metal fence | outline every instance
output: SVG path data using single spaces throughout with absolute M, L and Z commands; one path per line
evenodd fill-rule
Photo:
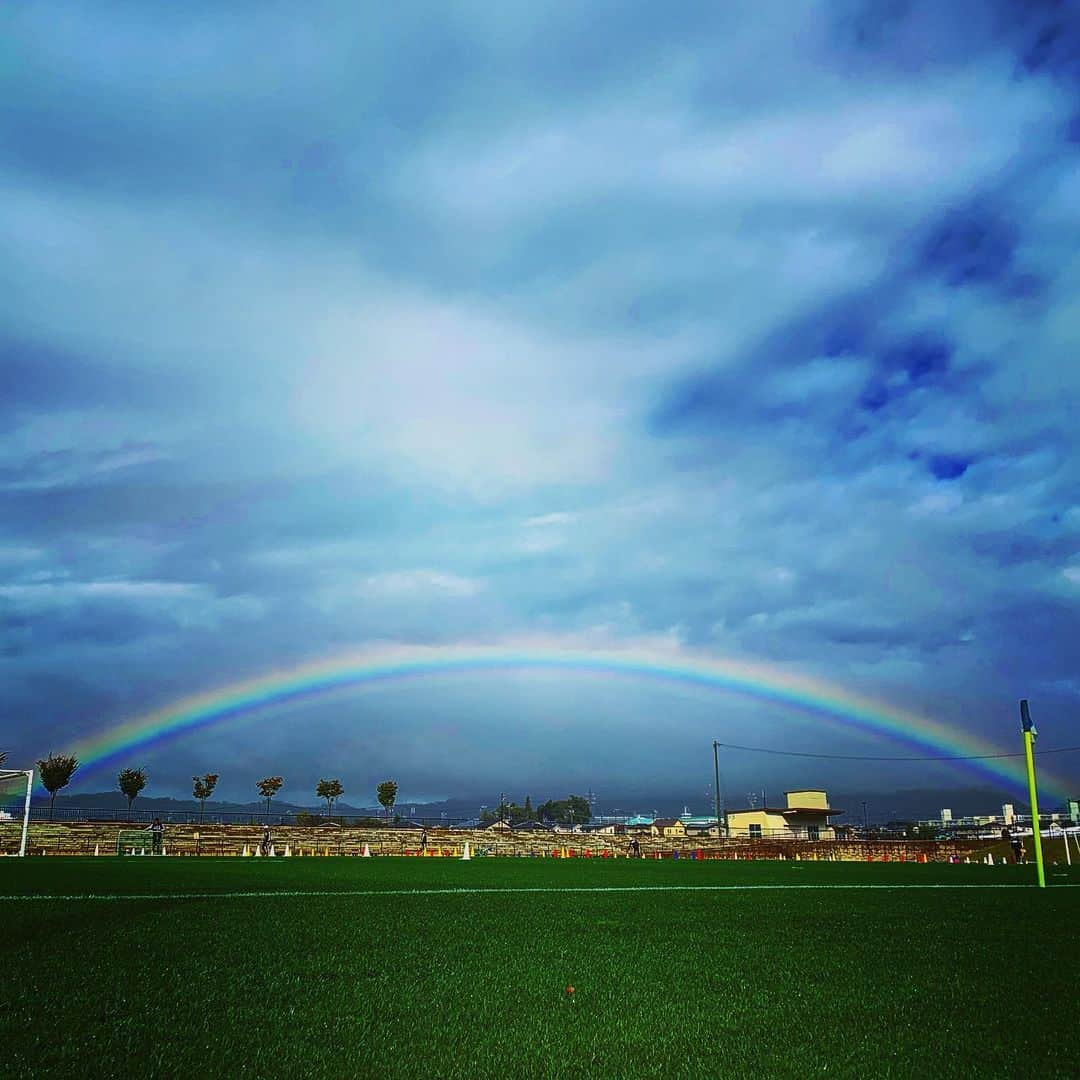
M 51 814 L 47 803 L 31 805 L 30 820 L 36 822 L 52 820 L 58 822 L 116 822 L 149 823 L 158 818 L 165 823 L 181 824 L 286 825 L 313 825 L 327 820 L 326 814 L 315 811 L 278 811 L 272 808 L 269 812 L 249 810 L 239 811 L 219 811 L 208 808 L 204 814 L 192 809 L 145 809 L 135 806 L 130 811 L 124 807 L 104 808 L 55 807 Z M 343 815 L 335 812 L 330 820 L 344 826 L 403 828 L 463 828 L 474 824 L 476 819 L 408 816 L 401 815 L 397 822 L 392 815 L 388 823 L 385 814 Z

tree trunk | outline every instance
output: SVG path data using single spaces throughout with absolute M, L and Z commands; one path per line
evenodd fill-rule
M 132 811 L 134 799 L 129 797 L 128 817 L 129 823 L 132 819 Z
M 53 819 L 53 809 L 56 795 L 55 791 L 51 792 L 49 820 L 51 822 Z
M 205 805 L 205 800 L 200 800 L 200 816 L 199 823 L 201 828 L 203 821 L 204 817 Z

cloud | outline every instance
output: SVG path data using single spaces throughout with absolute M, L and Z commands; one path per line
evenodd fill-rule
M 432 570 L 415 570 L 397 571 L 373 576 L 366 579 L 363 587 L 364 591 L 377 595 L 396 595 L 434 592 L 454 597 L 471 597 L 483 588 L 481 582 L 456 575 Z
M 76 582 L 60 581 L 0 586 L 0 596 L 15 599 L 37 600 L 55 598 L 59 600 L 100 597 L 106 598 L 163 600 L 191 596 L 198 591 L 198 587 L 176 582 L 144 581 L 100 581 Z
M 24 756 L 188 693 L 381 640 L 435 644 L 541 636 L 578 648 L 647 642 L 782 665 L 926 710 L 998 739 L 1019 694 L 1039 692 L 1064 725 L 1076 719 L 1074 594 L 1080 533 L 1076 423 L 1080 208 L 1076 141 L 1077 31 L 1054 5 L 842 3 L 723 5 L 678 15 L 646 3 L 535 8 L 467 4 L 421 14 L 321 6 L 324 19 L 193 6 L 150 16 L 137 7 L 15 6 L 6 26 L 21 62 L 6 83 L 0 131 L 0 240 L 12 268 L 1 289 L 0 644 L 13 752 Z M 501 784 L 508 768 L 554 783 L 694 783 L 697 749 L 734 724 L 787 745 L 800 720 L 777 709 L 727 710 L 686 696 L 505 678 L 263 716 L 219 746 L 239 776 L 252 743 L 310 772 L 335 745 L 376 771 L 414 762 L 408 782 L 431 793 Z M 180 741 L 153 761 L 161 782 L 185 782 L 206 747 Z M 658 722 L 679 735 L 668 750 L 612 752 L 629 735 L 646 740 Z M 544 740 L 561 725 L 580 736 L 575 756 Z M 498 736 L 498 753 L 448 753 Z M 305 723 L 318 724 L 320 747 L 291 736 Z
M 545 528 L 553 526 L 559 526 L 567 524 L 574 520 L 575 515 L 564 511 L 557 511 L 533 516 L 527 519 L 525 523 L 527 527 L 534 528 Z

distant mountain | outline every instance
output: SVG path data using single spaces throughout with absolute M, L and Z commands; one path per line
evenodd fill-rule
M 432 803 L 400 802 L 395 805 L 394 813 L 405 819 L 412 817 L 431 819 L 446 815 L 447 819 L 457 820 L 477 816 L 481 802 L 467 799 L 451 799 Z M 65 810 L 127 810 L 127 799 L 119 790 L 93 793 L 81 793 L 57 796 L 55 805 L 58 812 Z M 199 812 L 200 804 L 191 798 L 139 796 L 134 806 L 140 811 L 178 814 Z M 206 804 L 207 814 L 249 815 L 258 816 L 266 812 L 266 803 L 262 800 L 241 803 L 212 797 Z M 301 812 L 316 813 L 325 811 L 325 803 L 301 805 L 274 798 L 272 808 L 273 815 L 285 815 Z M 345 802 L 335 804 L 334 814 L 349 817 L 380 816 L 385 813 L 380 805 L 358 806 Z M 48 795 L 35 791 L 34 806 L 48 805 Z
M 943 807 L 952 810 L 954 817 L 999 814 L 1004 803 L 1012 803 L 1018 813 L 1027 811 L 1027 802 L 994 788 L 971 788 L 967 789 L 916 789 L 887 792 L 878 791 L 830 792 L 830 803 L 847 811 L 843 820 L 858 822 L 862 820 L 862 802 L 866 801 L 866 817 L 872 823 L 882 823 L 892 820 L 922 820 L 939 818 Z
M 68 808 L 79 809 L 126 809 L 128 804 L 125 796 L 118 791 L 66 795 L 58 795 L 56 801 L 57 810 Z M 134 806 L 142 811 L 181 812 L 199 812 L 200 805 L 197 800 L 166 797 L 139 796 Z M 206 804 L 206 812 L 259 815 L 266 811 L 266 803 L 261 800 L 245 803 L 240 803 L 217 799 L 209 799 Z M 275 798 L 272 803 L 272 811 L 276 814 L 325 811 L 325 805 L 296 805 Z M 384 813 L 381 807 L 356 807 L 346 803 L 340 803 L 335 806 L 335 813 L 347 816 L 364 816 Z M 48 797 L 34 796 L 35 804 L 48 803 Z
M 955 817 L 985 814 L 998 814 L 1003 803 L 1012 803 L 1018 813 L 1027 811 L 1026 801 L 994 788 L 969 788 L 965 789 L 929 789 L 850 791 L 829 789 L 828 796 L 830 804 L 846 812 L 837 821 L 861 822 L 863 814 L 862 804 L 865 799 L 867 819 L 872 823 L 883 823 L 891 819 L 914 820 L 937 818 L 943 808 L 951 809 Z M 605 797 L 602 804 L 597 805 L 597 815 L 611 815 L 615 806 L 623 813 L 657 813 L 661 816 L 681 815 L 684 806 L 689 806 L 691 813 L 707 817 L 715 812 L 712 802 L 707 802 L 700 797 L 685 800 L 676 796 L 636 795 Z M 727 810 L 740 809 L 746 805 L 746 795 L 729 795 L 726 801 Z M 770 805 L 783 804 L 784 794 L 780 791 L 766 793 Z
M 1003 803 L 1012 803 L 1019 814 L 1027 811 L 1026 802 L 992 787 L 960 789 L 916 789 L 892 791 L 829 791 L 830 804 L 846 811 L 841 820 L 862 821 L 864 799 L 868 821 L 880 824 L 892 819 L 909 820 L 937 818 L 942 808 L 950 808 L 955 816 L 999 813 Z M 694 815 L 712 815 L 714 807 L 700 799 L 685 799 L 674 795 L 651 796 L 637 793 L 623 797 L 617 795 L 596 803 L 595 812 L 597 816 L 626 816 L 636 813 L 676 816 L 682 814 L 686 805 Z M 403 818 L 460 820 L 477 816 L 481 806 L 495 807 L 498 798 L 487 794 L 470 798 L 454 798 L 428 803 L 409 801 L 396 803 L 394 813 Z M 118 790 L 57 796 L 56 810 L 127 809 L 127 800 Z M 141 812 L 198 813 L 199 803 L 190 798 L 140 796 L 135 805 Z M 258 816 L 265 812 L 264 801 L 238 802 L 211 798 L 206 805 L 207 813 Z M 325 811 L 325 804 L 300 805 L 274 799 L 271 811 L 276 815 Z M 349 817 L 382 815 L 383 811 L 379 805 L 357 806 L 343 802 L 337 805 L 334 813 Z M 48 802 L 48 797 L 35 792 L 35 806 Z M 728 810 L 742 805 L 741 800 L 727 800 Z M 533 798 L 534 806 L 544 799 Z

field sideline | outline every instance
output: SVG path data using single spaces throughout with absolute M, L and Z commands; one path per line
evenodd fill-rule
M 1072 1006 L 1079 954 L 1080 873 L 1048 866 L 1050 889 L 1032 889 L 1033 866 L 484 859 L 473 861 L 399 859 L 240 860 L 72 858 L 0 860 L 0 908 L 10 979 L 0 1020 L 5 1076 L 166 1076 L 207 1072 L 225 1076 L 625 1076 L 824 1075 L 1075 1076 L 1080 1047 Z

